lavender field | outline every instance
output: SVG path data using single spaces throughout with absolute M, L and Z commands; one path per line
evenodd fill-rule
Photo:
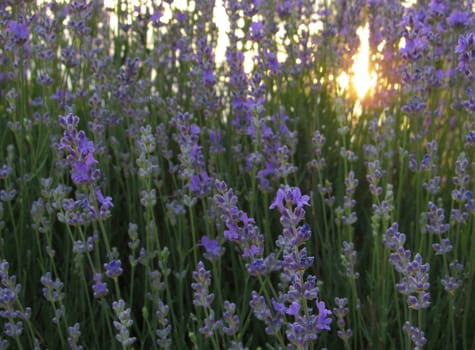
M 475 349 L 475 11 L 471 1 L 423 0 L 408 3 L 392 0 L 223 0 L 196 0 L 179 7 L 173 0 L 135 1 L 116 0 L 28 1 L 0 0 L 0 349 L 422 349 Z M 366 43 L 370 66 L 357 69 L 354 58 Z M 364 28 L 370 33 L 368 43 L 357 34 Z M 218 44 L 224 33 L 228 41 L 224 48 Z M 219 17 L 213 10 L 217 4 L 223 7 Z

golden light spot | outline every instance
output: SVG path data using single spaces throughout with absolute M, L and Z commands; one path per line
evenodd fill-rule
M 243 64 L 244 72 L 247 74 L 251 73 L 254 68 L 254 62 L 255 50 L 246 50 L 244 54 L 244 60 Z
M 352 78 L 351 82 L 355 89 L 358 97 L 360 100 L 364 98 L 370 89 L 374 88 L 376 84 L 376 79 L 377 77 L 375 71 L 370 71 L 369 62 L 369 27 L 367 24 L 364 28 L 360 27 L 357 31 L 357 33 L 360 39 L 360 47 L 357 53 L 354 57 L 354 62 L 352 68 Z
M 224 62 L 225 58 L 226 49 L 229 44 L 229 38 L 227 34 L 230 28 L 228 17 L 223 4 L 223 0 L 217 0 L 215 6 L 213 13 L 213 19 L 216 24 L 218 28 L 218 41 L 215 54 L 216 62 L 220 63 Z
M 406 42 L 404 37 L 401 37 L 400 41 L 399 39 L 398 48 L 400 49 L 405 47 L 406 46 Z
M 360 27 L 357 31 L 360 41 L 360 46 L 357 53 L 353 56 L 353 64 L 350 72 L 343 72 L 337 77 L 337 82 L 340 89 L 345 90 L 354 89 L 359 100 L 361 100 L 376 86 L 377 76 L 376 72 L 370 69 L 369 44 L 369 26 L 367 25 L 364 27 Z
M 342 72 L 338 77 L 337 79 L 338 87 L 343 90 L 347 89 L 349 85 L 350 79 L 349 75 L 345 72 Z
M 402 6 L 408 8 L 416 4 L 417 2 L 417 0 L 406 0 L 402 2 Z
M 405 115 L 403 115 L 402 118 L 402 122 L 400 126 L 400 129 L 403 130 L 408 130 L 410 127 L 410 122 L 409 118 Z
M 353 121 L 362 115 L 363 111 L 363 108 L 361 104 L 360 100 L 357 100 L 354 105 L 352 113 L 353 118 Z

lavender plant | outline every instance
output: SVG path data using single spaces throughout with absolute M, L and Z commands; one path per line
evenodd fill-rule
M 101 0 L 72 0 L 22 1 L 0 0 L 0 348 L 31 349 L 188 349 L 320 348 L 333 349 L 468 349 L 475 346 L 475 288 L 473 281 L 475 266 L 475 151 L 474 87 L 475 17 L 472 1 L 430 0 L 411 4 L 390 0 L 353 1 L 259 0 L 188 1 L 185 7 L 172 0 L 145 1 L 117 0 L 111 8 Z M 356 92 L 352 66 L 362 42 L 357 33 L 359 27 L 369 29 L 369 70 L 376 75 L 376 85 L 364 95 Z M 349 86 L 340 86 L 340 74 L 349 74 Z M 229 40 L 225 48 L 220 43 L 222 34 Z M 221 62 L 217 49 L 226 52 Z

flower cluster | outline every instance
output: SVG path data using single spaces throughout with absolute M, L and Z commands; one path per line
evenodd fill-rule
M 206 189 L 210 186 L 205 182 L 202 184 L 208 187 L 201 188 L 196 186 L 200 183 L 201 177 L 206 177 L 205 180 L 207 180 L 205 161 L 202 151 L 202 146 L 199 145 L 199 139 L 201 131 L 200 127 L 193 122 L 190 113 L 179 113 L 172 119 L 171 123 L 176 127 L 176 132 L 173 134 L 173 138 L 179 146 L 181 151 L 178 157 L 180 163 L 177 168 L 179 177 L 187 182 L 187 189 L 197 194 L 203 193 L 207 193 Z
M 121 275 L 123 271 L 122 267 L 121 266 L 121 261 L 117 259 L 113 259 L 106 263 L 104 265 L 105 273 L 107 277 L 115 279 Z
M 104 220 L 110 216 L 110 211 L 113 206 L 112 199 L 109 195 L 105 197 L 97 183 L 101 177 L 101 171 L 95 168 L 97 161 L 94 157 L 94 143 L 89 141 L 83 130 L 76 130 L 80 119 L 71 113 L 67 115 L 58 117 L 61 125 L 65 130 L 61 139 L 57 146 L 59 151 L 66 152 L 66 159 L 71 168 L 71 178 L 74 183 L 79 186 L 89 186 L 92 190 L 88 195 L 84 194 L 79 191 L 76 193 L 78 198 L 75 200 L 68 198 L 64 199 L 62 205 L 62 212 L 58 213 L 58 219 L 63 222 L 74 225 L 80 225 L 92 220 Z
M 169 307 L 162 300 L 158 300 L 157 304 L 157 308 L 156 315 L 159 325 L 155 332 L 157 336 L 157 340 L 156 341 L 157 345 L 161 348 L 167 349 L 171 347 L 172 343 L 172 339 L 170 337 L 172 329 L 168 316 L 169 312 Z
M 58 302 L 62 302 L 64 297 L 64 293 L 62 290 L 64 285 L 58 277 L 56 280 L 53 280 L 50 272 L 48 272 L 42 276 L 40 281 L 44 287 L 42 291 L 44 298 L 48 301 L 52 303 Z
M 194 282 L 191 286 L 194 291 L 194 296 L 193 303 L 195 306 L 199 306 L 207 308 L 209 307 L 214 299 L 214 293 L 209 293 L 209 289 L 211 282 L 211 272 L 206 270 L 203 263 L 199 261 L 197 268 L 197 270 L 192 273 Z
M 204 254 L 203 254 L 205 258 L 212 262 L 218 260 L 222 255 L 223 254 L 225 249 L 223 247 L 219 245 L 218 240 L 211 239 L 210 240 L 208 236 L 202 236 L 200 243 L 197 245 L 203 247 L 205 250 Z
M 16 46 L 20 47 L 25 46 L 30 36 L 30 30 L 25 20 L 22 21 L 10 20 L 6 31 L 9 35 L 9 39 L 6 46 L 7 50 L 12 50 Z
M 356 206 L 356 200 L 354 199 L 356 188 L 359 184 L 359 180 L 357 179 L 353 170 L 351 170 L 348 175 L 345 179 L 345 194 L 343 198 L 343 206 L 339 206 L 336 210 L 337 215 L 336 219 L 338 225 L 350 226 L 357 222 L 357 215 L 353 208 Z
M 100 171 L 93 166 L 98 163 L 94 156 L 94 143 L 88 139 L 84 131 L 77 129 L 79 122 L 79 118 L 71 113 L 67 115 L 58 117 L 61 125 L 65 130 L 61 139 L 58 145 L 58 149 L 66 152 L 66 158 L 71 167 L 71 178 L 74 183 L 78 185 L 87 184 L 94 184 L 100 177 Z
M 266 123 L 265 119 L 261 119 L 259 130 L 262 146 L 263 169 L 258 170 L 256 177 L 260 182 L 260 188 L 265 191 L 270 191 L 272 187 L 270 185 L 271 180 L 277 180 L 286 178 L 298 169 L 291 163 L 291 159 L 295 152 L 297 143 L 296 132 L 289 129 L 287 123 L 289 117 L 280 110 L 280 113 L 270 116 L 270 123 Z
M 306 247 L 302 247 L 310 237 L 311 233 L 309 224 L 299 225 L 305 215 L 304 206 L 308 206 L 310 197 L 302 194 L 298 187 L 284 186 L 278 190 L 275 198 L 269 209 L 278 209 L 281 215 L 280 221 L 284 229 L 276 241 L 276 245 L 282 250 L 281 273 L 280 277 L 281 281 L 279 286 L 281 290 L 277 299 L 272 299 L 272 310 L 267 306 L 265 298 L 253 290 L 250 305 L 255 316 L 266 324 L 266 332 L 272 335 L 285 325 L 285 332 L 288 342 L 298 348 L 308 348 L 317 339 L 319 334 L 325 330 L 330 330 L 330 325 L 332 321 L 330 317 L 331 311 L 325 308 L 325 302 L 318 300 L 319 290 L 316 277 L 312 275 L 304 276 L 304 271 L 311 267 L 315 259 L 308 255 Z M 309 305 L 309 301 L 313 301 L 315 303 Z
M 452 199 L 458 207 L 451 210 L 451 220 L 458 223 L 465 223 L 468 218 L 470 210 L 473 212 L 475 210 L 474 201 L 472 198 L 472 192 L 467 188 L 470 182 L 470 177 L 468 169 L 469 163 L 465 152 L 461 152 L 458 157 L 455 163 L 455 175 L 452 180 L 455 186 L 451 194 Z
M 4 335 L 15 338 L 23 333 L 24 321 L 27 321 L 31 315 L 31 308 L 23 308 L 19 299 L 19 295 L 21 291 L 21 285 L 17 283 L 15 275 L 9 275 L 9 262 L 3 259 L 0 263 L 0 317 L 4 319 Z
M 99 298 L 103 297 L 108 294 L 108 290 L 107 285 L 106 283 L 102 282 L 103 275 L 100 273 L 96 273 L 94 276 L 94 285 L 92 286 L 93 292 L 93 294 L 95 298 Z
M 312 139 L 312 143 L 314 147 L 314 149 L 315 159 L 312 159 L 308 164 L 308 166 L 317 170 L 317 171 L 321 171 L 325 168 L 326 164 L 326 163 L 323 152 L 323 148 L 326 141 L 326 139 L 324 135 L 319 131 L 321 130 L 316 130 L 313 135 Z
M 430 210 L 424 214 L 424 218 L 426 223 L 425 228 L 425 232 L 431 233 L 435 235 L 440 235 L 443 233 L 449 231 L 450 225 L 444 223 L 445 217 L 444 212 L 442 208 L 438 208 L 433 202 L 429 202 L 428 206 Z
M 224 237 L 228 240 L 238 245 L 246 262 L 246 267 L 249 274 L 255 276 L 264 275 L 277 268 L 273 253 L 266 257 L 263 256 L 264 252 L 264 237 L 261 233 L 253 218 L 249 218 L 246 212 L 240 210 L 237 206 L 238 198 L 234 194 L 232 189 L 228 189 L 226 183 L 221 181 L 216 181 L 216 188 L 218 193 L 214 197 L 214 202 L 217 208 L 218 216 L 226 226 L 224 233 Z
M 129 332 L 129 328 L 133 325 L 133 321 L 131 318 L 131 309 L 126 307 L 124 300 L 121 299 L 113 302 L 112 307 L 116 316 L 117 316 L 118 320 L 113 322 L 114 327 L 118 332 L 116 338 L 121 344 L 124 349 L 136 342 L 136 337 L 131 337 Z
M 414 350 L 421 350 L 426 343 L 427 343 L 427 339 L 425 338 L 425 334 L 423 331 L 416 327 L 411 325 L 410 321 L 406 321 L 404 325 L 403 329 L 408 335 L 411 339 L 414 345 L 415 345 Z
M 338 337 L 342 339 L 346 343 L 352 335 L 352 330 L 349 328 L 345 328 L 346 324 L 345 317 L 348 315 L 349 311 L 348 307 L 346 306 L 348 303 L 348 298 L 340 298 L 336 297 L 335 300 L 336 307 L 333 309 L 333 313 L 337 319 L 337 323 L 338 329 L 337 333 Z
M 198 263 L 197 270 L 192 273 L 193 279 L 194 281 L 191 286 L 194 291 L 194 298 L 193 303 L 196 308 L 203 308 L 206 316 L 203 321 L 203 326 L 199 328 L 199 332 L 210 338 L 219 333 L 230 337 L 234 338 L 239 330 L 240 322 L 238 315 L 235 314 L 236 308 L 235 304 L 227 300 L 224 301 L 224 310 L 221 319 L 216 319 L 215 312 L 211 306 L 215 296 L 214 294 L 209 292 L 209 288 L 211 284 L 211 272 L 205 269 L 203 262 L 199 261 Z M 242 347 L 242 343 L 234 341 L 234 346 Z
M 459 38 L 458 44 L 455 50 L 455 53 L 459 54 L 459 59 L 457 68 L 460 72 L 464 74 L 467 79 L 471 81 L 473 78 L 473 69 L 475 53 L 475 33 L 468 33 L 466 34 L 462 34 Z
M 71 350 L 82 350 L 85 348 L 84 347 L 78 344 L 80 336 L 81 336 L 80 325 L 79 323 L 75 323 L 72 327 L 68 327 L 68 336 L 69 334 L 68 340 L 68 344 Z
M 409 308 L 417 310 L 429 307 L 431 303 L 429 289 L 430 285 L 429 280 L 429 263 L 423 264 L 421 255 L 417 253 L 411 262 L 411 251 L 404 248 L 406 237 L 404 233 L 398 232 L 398 227 L 397 223 L 393 223 L 387 230 L 383 238 L 384 245 L 391 250 L 389 261 L 402 276 L 401 280 L 396 285 L 397 290 L 401 293 L 407 296 L 407 301 Z

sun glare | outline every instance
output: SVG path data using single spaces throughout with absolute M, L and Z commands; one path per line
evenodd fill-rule
M 417 2 L 417 0 L 407 0 L 402 2 L 402 6 L 406 7 L 407 8 L 412 6 L 416 4 Z
M 376 83 L 376 75 L 374 71 L 370 71 L 369 62 L 369 28 L 367 24 L 364 28 L 359 27 L 357 33 L 360 39 L 360 47 L 357 54 L 354 58 L 354 63 L 352 69 L 353 76 L 352 83 L 358 95 L 359 99 L 363 99 L 370 89 L 374 88 Z
M 350 78 L 348 74 L 346 72 L 342 72 L 338 77 L 337 80 L 338 86 L 342 89 L 347 89 L 347 86 L 348 88 L 350 82 Z
M 354 89 L 359 100 L 362 100 L 376 85 L 377 77 L 376 72 L 370 69 L 369 48 L 369 26 L 367 25 L 364 27 L 360 27 L 357 31 L 360 41 L 360 46 L 357 53 L 353 57 L 353 64 L 349 72 L 343 72 L 336 78 L 339 87 L 344 90 L 350 89 Z

